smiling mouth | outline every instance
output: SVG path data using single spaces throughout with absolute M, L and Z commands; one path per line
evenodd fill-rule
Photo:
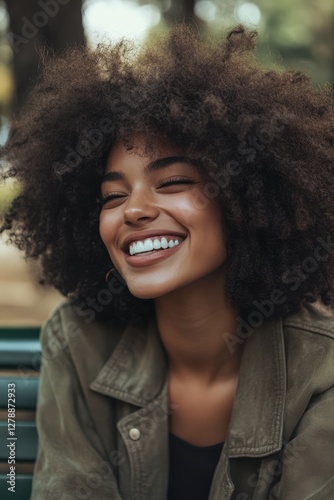
M 160 252 L 162 250 L 166 250 L 178 246 L 185 239 L 178 236 L 162 236 L 160 237 L 146 238 L 145 240 L 132 242 L 128 248 L 128 255 L 133 256 L 148 255 L 148 254 Z
M 155 249 L 148 251 L 142 251 L 136 254 L 131 255 L 130 253 L 126 252 L 125 254 L 125 258 L 129 265 L 137 267 L 137 266 L 141 267 L 153 264 L 159 262 L 177 252 L 184 242 L 186 238 L 178 238 L 179 243 L 173 246 L 169 246 L 166 248 Z

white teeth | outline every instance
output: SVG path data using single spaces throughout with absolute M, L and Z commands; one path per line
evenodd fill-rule
M 153 244 L 153 248 L 157 250 L 161 248 L 161 245 L 159 240 L 158 239 L 154 239 Z
M 151 239 L 146 239 L 144 242 L 144 247 L 145 251 L 150 251 L 154 249 L 153 244 Z
M 136 252 L 139 253 L 144 252 L 145 250 L 145 248 L 143 242 L 139 241 L 138 241 L 136 245 Z
M 168 242 L 166 238 L 164 236 L 161 240 L 161 248 L 165 249 L 168 248 Z
M 174 240 L 171 240 L 168 242 L 166 237 L 161 237 L 160 240 L 158 238 L 152 239 L 148 238 L 143 241 L 139 241 L 135 242 L 130 245 L 129 250 L 130 255 L 134 255 L 139 253 L 148 252 L 154 250 L 164 249 L 171 248 L 175 246 L 179 245 L 180 241 L 178 239 Z

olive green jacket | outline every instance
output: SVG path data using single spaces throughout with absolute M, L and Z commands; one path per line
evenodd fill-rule
M 65 302 L 55 310 L 42 329 L 41 337 L 43 357 L 37 412 L 39 443 L 31 500 L 71 500 L 75 499 L 110 500 L 166 500 L 168 484 L 168 418 L 173 409 L 169 407 L 166 379 L 167 359 L 154 319 L 122 329 L 105 320 L 88 322 Z M 232 416 L 225 444 L 214 475 L 209 500 L 278 500 L 334 500 L 334 319 L 308 304 L 299 313 L 283 319 L 267 320 L 247 335 Z

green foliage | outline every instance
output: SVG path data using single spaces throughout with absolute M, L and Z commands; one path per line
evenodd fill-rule
M 240 23 L 238 16 L 238 8 L 247 3 L 254 4 L 261 10 L 261 19 L 258 25 L 250 25 L 251 28 L 259 29 L 260 35 L 258 50 L 259 59 L 266 65 L 278 65 L 303 71 L 311 75 L 315 84 L 326 82 L 334 83 L 334 0 L 279 0 L 212 0 L 205 3 L 212 6 L 215 11 L 214 19 L 210 22 L 204 22 L 192 15 L 193 23 L 200 29 L 207 31 L 209 35 L 213 36 Z M 165 14 L 169 3 L 171 12 L 178 12 L 178 19 L 189 10 L 189 2 L 185 0 L 173 0 L 169 2 L 162 0 L 151 0 L 162 10 L 162 25 L 171 22 L 173 17 Z M 143 5 L 147 0 L 136 0 Z M 202 0 L 197 1 L 204 3 Z
M 326 81 L 334 83 L 334 54 L 332 49 L 334 45 L 334 2 L 330 0 L 296 0 L 292 2 L 288 0 L 255 0 L 262 13 L 260 29 L 261 41 L 259 53 L 262 58 L 280 63 L 286 67 L 292 67 L 310 73 L 314 82 L 319 83 Z
M 1 183 L 0 186 L 0 217 L 8 207 L 13 200 L 19 193 L 20 190 L 18 184 L 16 183 L 11 182 L 7 181 L 6 183 Z

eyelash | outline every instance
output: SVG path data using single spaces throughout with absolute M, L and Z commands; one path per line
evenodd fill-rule
M 158 188 L 164 187 L 169 185 L 178 184 L 193 184 L 195 181 L 191 179 L 187 178 L 177 177 L 173 178 L 172 178 L 167 181 L 162 181 L 158 186 Z
M 183 178 L 177 177 L 179 178 L 172 178 L 167 181 L 165 181 L 161 182 L 158 186 L 158 188 L 165 187 L 170 185 L 181 184 L 194 184 L 195 182 L 194 180 L 187 178 Z M 115 200 L 124 196 L 124 194 L 115 192 L 111 193 L 104 196 L 100 196 L 98 199 L 99 204 L 102 206 L 107 202 L 111 200 Z

